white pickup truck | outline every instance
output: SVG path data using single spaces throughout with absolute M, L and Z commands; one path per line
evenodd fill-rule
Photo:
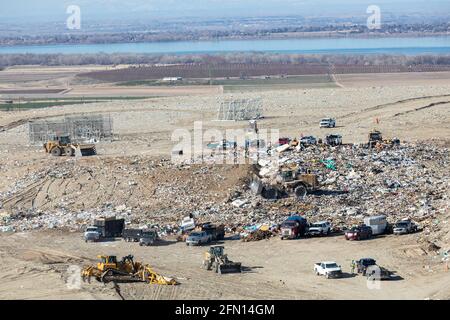
M 335 128 L 336 126 L 336 120 L 333 118 L 323 118 L 325 119 L 321 119 L 320 124 L 319 122 L 320 128 Z
M 342 275 L 342 271 L 341 266 L 337 265 L 337 263 L 332 261 L 327 261 L 323 262 L 317 263 L 314 266 L 314 271 L 318 276 L 320 275 L 324 275 L 327 279 L 332 278 L 340 278 Z

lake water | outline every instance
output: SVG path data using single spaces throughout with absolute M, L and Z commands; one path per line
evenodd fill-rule
M 187 41 L 140 43 L 95 44 L 77 45 L 47 45 L 25 46 L 0 46 L 0 54 L 11 53 L 57 53 L 72 54 L 95 53 L 120 53 L 187 54 L 241 52 L 249 52 L 253 51 L 275 53 L 332 54 L 374 54 L 378 53 L 411 55 L 422 54 L 450 54 L 450 35 L 441 37 L 373 38 L 366 39 L 354 38 L 337 38 L 270 40 L 230 40 L 208 41 Z

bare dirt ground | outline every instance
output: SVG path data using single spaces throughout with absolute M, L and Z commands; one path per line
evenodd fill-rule
M 416 241 L 420 234 L 397 237 L 389 236 L 361 242 L 346 242 L 342 236 L 281 242 L 277 239 L 248 243 L 235 240 L 226 240 L 225 245 L 231 259 L 242 262 L 249 269 L 241 275 L 218 276 L 199 269 L 204 248 L 188 248 L 183 244 L 169 241 L 166 245 L 146 248 L 119 241 L 85 245 L 80 233 L 59 231 L 38 231 L 10 234 L 0 234 L 0 298 L 49 299 L 168 299 L 209 298 L 226 299 L 238 298 L 311 299 L 317 298 L 334 299 L 450 299 L 450 273 L 445 271 L 436 253 Z M 134 101 L 117 101 L 0 113 L 0 192 L 5 192 L 16 182 L 26 176 L 50 168 L 61 168 L 72 165 L 73 160 L 52 158 L 44 154 L 40 147 L 28 145 L 27 121 L 37 119 L 52 119 L 66 115 L 83 114 L 111 114 L 114 124 L 114 131 L 119 137 L 118 141 L 98 143 L 97 148 L 99 155 L 79 162 L 79 166 L 105 167 L 92 175 L 112 180 L 116 179 L 127 187 L 130 180 L 137 179 L 141 185 L 146 178 L 124 171 L 119 162 L 132 163 L 135 156 L 151 159 L 158 157 L 170 158 L 172 131 L 181 128 L 192 130 L 194 121 L 203 121 L 203 128 L 247 128 L 247 122 L 216 122 L 218 104 L 225 98 L 259 98 L 263 100 L 265 118 L 259 121 L 259 128 L 279 129 L 282 136 L 314 135 L 321 138 L 330 133 L 342 133 L 345 142 L 365 142 L 369 131 L 374 128 L 381 130 L 385 137 L 397 137 L 404 141 L 421 141 L 433 139 L 447 146 L 450 133 L 450 74 L 438 73 L 418 80 L 411 76 L 389 75 L 340 76 L 337 80 L 342 86 L 338 88 L 308 88 L 223 94 L 216 87 L 174 92 L 175 88 L 159 88 L 174 96 Z M 142 284 L 120 284 L 120 296 L 112 286 L 93 283 L 78 290 L 69 290 L 66 285 L 68 267 L 92 263 L 97 254 L 110 254 L 125 255 L 130 253 L 154 266 L 162 274 L 176 277 L 182 284 L 176 287 L 155 287 Z M 381 284 L 381 290 L 368 290 L 365 279 L 360 276 L 331 280 L 319 278 L 312 272 L 313 264 L 323 259 L 338 261 L 348 273 L 350 260 L 365 256 L 375 257 L 382 266 L 396 271 L 401 278 Z M 79 178 L 79 184 L 91 187 L 82 191 L 44 183 L 41 187 L 54 198 L 76 194 L 70 199 L 91 208 L 114 197 L 114 190 L 103 190 L 96 187 L 95 181 L 87 174 Z M 244 171 L 231 169 L 219 172 L 225 179 L 210 190 L 184 190 L 188 193 L 208 194 L 207 201 L 223 201 L 224 194 L 245 175 Z M 160 170 L 150 177 L 149 190 L 143 189 L 130 198 L 130 202 L 143 201 L 147 191 L 152 193 L 170 177 L 170 172 Z M 88 87 L 78 86 L 79 93 L 108 96 L 121 89 L 103 85 Z M 338 120 L 336 129 L 318 129 L 318 121 L 324 117 L 334 117 Z M 59 79 L 42 79 L 26 87 L 38 87 L 45 83 L 61 86 Z M 17 201 L 25 208 L 31 205 L 25 195 Z M 2 88 L 22 88 L 18 84 L 2 84 Z M 449 241 L 448 227 L 442 235 L 442 242 Z M 112 162 L 117 171 L 107 173 Z M 47 198 L 38 198 L 44 209 Z M 448 222 L 448 215 L 438 219 Z M 142 89 L 134 87 L 122 90 L 138 90 Z M 186 178 L 176 175 L 177 180 Z
M 81 234 L 58 231 L 42 231 L 1 236 L 0 254 L 2 258 L 0 262 L 1 298 L 30 299 L 247 299 L 450 299 L 450 273 L 445 271 L 432 252 L 417 245 L 414 239 L 417 235 L 381 237 L 370 241 L 348 242 L 341 236 L 284 241 L 277 238 L 249 243 L 236 240 L 225 240 L 226 249 L 231 259 L 242 262 L 245 270 L 242 274 L 218 275 L 201 269 L 202 256 L 206 247 L 186 247 L 184 243 L 167 240 L 163 245 L 151 247 L 141 247 L 136 244 L 121 241 L 98 243 L 84 243 Z M 103 285 L 93 280 L 91 284 L 81 283 L 81 289 L 71 289 L 67 286 L 72 268 L 94 263 L 97 254 L 112 254 L 123 256 L 131 253 L 139 260 L 149 262 L 156 271 L 164 275 L 176 277 L 181 284 L 175 287 L 130 283 L 118 284 L 120 296 L 111 284 Z M 365 277 L 350 275 L 350 261 L 367 256 L 375 258 L 379 264 L 395 271 L 398 276 L 392 280 L 381 282 L 379 288 L 368 285 Z M 314 263 L 323 260 L 335 260 L 341 265 L 345 273 L 342 279 L 326 279 L 315 275 L 313 271 Z
M 335 75 L 335 80 L 341 85 L 345 87 L 393 86 L 418 85 L 450 85 L 450 72 L 410 72 L 408 73 L 381 73 L 377 74 L 373 73 L 359 74 L 343 74 Z

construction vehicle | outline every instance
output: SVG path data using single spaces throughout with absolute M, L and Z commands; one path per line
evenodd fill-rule
M 368 147 L 370 148 L 374 148 L 377 144 L 378 143 L 382 143 L 382 141 L 383 141 L 381 132 L 377 130 L 371 130 L 373 131 L 369 132 L 368 139 Z
M 200 227 L 201 231 L 205 231 L 207 234 L 211 235 L 211 240 L 215 241 L 222 240 L 224 239 L 225 233 L 224 225 L 223 224 L 219 225 L 216 225 L 210 222 L 205 222 L 207 223 L 203 223 Z
M 96 155 L 96 149 L 94 144 L 86 144 L 72 143 L 69 136 L 56 136 L 53 140 L 49 140 L 44 144 L 44 148 L 46 152 L 54 156 L 63 156 L 61 155 L 69 156 L 73 156 L 77 155 L 84 156 Z
M 281 240 L 288 239 L 296 239 L 300 237 L 305 235 L 307 228 L 307 219 L 301 216 L 295 215 L 288 217 L 280 226 L 280 236 Z
M 92 276 L 99 282 L 107 283 L 112 281 L 117 282 L 146 282 L 150 284 L 170 285 L 174 285 L 178 284 L 175 279 L 162 276 L 155 272 L 148 264 L 144 264 L 140 262 L 135 262 L 132 255 L 125 256 L 119 262 L 116 256 L 109 256 L 103 255 L 98 257 L 100 260 L 96 266 L 86 266 L 81 273 L 83 281 L 88 281 L 89 283 Z
M 270 199 L 277 199 L 293 195 L 299 200 L 303 200 L 307 194 L 318 190 L 319 186 L 318 178 L 316 174 L 301 172 L 299 168 L 295 169 L 289 168 L 281 168 L 273 184 L 265 182 L 256 174 L 253 175 L 253 179 L 250 184 L 250 188 L 257 194 L 260 194 L 263 198 Z
M 86 242 L 91 241 L 98 241 L 104 239 L 111 239 L 117 237 L 122 237 L 125 223 L 125 219 L 118 219 L 115 217 L 102 217 L 94 220 L 93 225 L 87 227 L 84 236 Z
M 242 272 L 241 263 L 239 262 L 234 262 L 228 259 L 227 255 L 224 252 L 224 246 L 211 246 L 207 252 L 205 252 L 204 257 L 203 264 L 203 268 L 207 270 L 212 270 L 217 273 L 221 274 L 230 273 L 238 273 Z
M 332 146 L 335 146 L 342 145 L 342 136 L 337 134 L 330 134 L 325 137 L 325 144 Z
M 366 145 L 370 148 L 386 146 L 390 146 L 397 145 L 401 142 L 397 138 L 391 139 L 383 139 L 382 134 L 380 131 L 374 129 L 370 133 L 369 131 L 368 140 L 368 145 Z

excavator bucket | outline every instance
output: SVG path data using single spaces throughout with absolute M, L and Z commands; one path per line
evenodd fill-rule
M 220 274 L 235 273 L 240 273 L 242 272 L 241 263 L 235 262 L 230 262 L 228 263 L 227 263 L 219 265 L 218 269 L 218 273 Z
M 78 146 L 76 149 L 76 154 L 83 156 L 92 156 L 97 154 L 96 151 L 95 145 L 84 145 L 82 146 Z

